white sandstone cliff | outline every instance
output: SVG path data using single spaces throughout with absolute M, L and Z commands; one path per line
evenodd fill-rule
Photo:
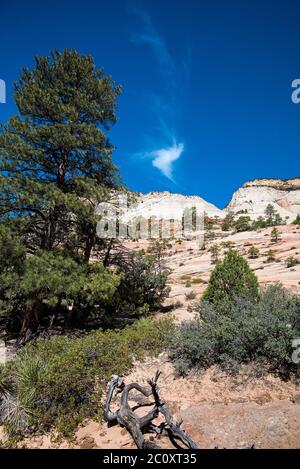
M 234 193 L 230 202 L 225 211 L 235 213 L 245 211 L 252 219 L 256 219 L 260 216 L 264 216 L 267 205 L 271 203 L 284 220 L 285 218 L 289 224 L 293 221 L 300 212 L 300 178 L 295 178 L 286 180 L 274 179 L 257 179 L 246 183 Z
M 154 216 L 160 219 L 171 220 L 171 219 L 178 220 L 182 219 L 183 212 L 185 209 L 195 207 L 200 214 L 204 213 L 210 217 L 214 217 L 225 218 L 226 213 L 212 204 L 197 196 L 187 196 L 179 194 L 174 194 L 166 191 L 164 192 L 151 192 L 147 194 L 138 194 L 136 202 L 130 205 L 128 209 L 123 216 L 123 221 L 128 221 L 140 217 L 147 219 Z
M 233 194 L 232 198 L 228 206 L 222 210 L 198 196 L 188 196 L 167 192 L 152 192 L 145 194 L 140 193 L 132 194 L 134 201 L 120 206 L 120 210 L 121 218 L 123 223 L 129 223 L 140 218 L 149 219 L 152 217 L 165 220 L 181 220 L 184 210 L 188 208 L 196 207 L 198 215 L 206 214 L 209 217 L 223 219 L 228 212 L 245 214 L 249 215 L 252 219 L 256 219 L 260 216 L 264 217 L 266 208 L 269 204 L 273 205 L 275 209 L 287 223 L 292 223 L 300 212 L 300 178 L 296 178 L 287 180 L 275 179 L 258 179 L 247 182 Z M 110 214 L 111 208 L 110 204 L 100 204 L 103 206 L 107 206 L 106 211 Z

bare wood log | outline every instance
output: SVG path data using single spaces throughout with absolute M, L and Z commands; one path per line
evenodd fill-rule
M 182 447 L 179 443 L 183 444 L 185 448 L 196 449 L 198 447 L 189 436 L 180 428 L 181 422 L 175 422 L 170 411 L 164 402 L 160 400 L 157 387 L 157 382 L 160 375 L 158 370 L 154 378 L 148 381 L 149 387 L 147 388 L 135 383 L 124 386 L 124 381 L 114 374 L 108 386 L 106 400 L 104 406 L 104 414 L 105 418 L 108 423 L 116 423 L 127 428 L 133 439 L 136 445 L 140 449 L 158 449 L 161 447 L 145 438 L 144 434 L 148 432 L 156 434 L 156 438 L 160 438 L 164 434 L 169 436 L 170 440 L 175 447 Z M 152 395 L 154 399 L 153 408 L 144 417 L 139 417 L 128 404 L 129 394 L 131 390 L 136 390 L 144 396 L 149 397 Z M 110 406 L 112 400 L 117 391 L 122 392 L 120 403 L 120 408 L 115 412 L 111 411 Z M 151 422 L 158 417 L 160 412 L 166 420 L 159 425 L 156 425 Z

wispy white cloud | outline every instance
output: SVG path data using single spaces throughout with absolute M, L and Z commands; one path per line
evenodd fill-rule
M 142 157 L 147 157 L 152 159 L 152 165 L 159 170 L 160 170 L 163 175 L 173 182 L 175 182 L 173 178 L 173 163 L 179 159 L 184 151 L 184 144 L 182 143 L 177 144 L 174 140 L 174 143 L 170 146 L 163 147 L 159 149 L 141 154 Z
M 175 65 L 173 59 L 163 38 L 155 29 L 149 15 L 143 11 L 139 11 L 139 15 L 142 21 L 142 32 L 132 34 L 131 37 L 132 42 L 139 44 L 144 44 L 150 47 L 154 54 L 156 59 L 160 65 L 164 66 L 166 70 L 170 73 L 174 73 Z
M 175 61 L 171 53 L 163 36 L 158 32 L 154 26 L 150 16 L 146 12 L 139 10 L 134 10 L 141 22 L 141 31 L 131 35 L 131 40 L 134 44 L 143 45 L 150 48 L 158 65 L 157 69 L 164 81 L 165 86 L 161 86 L 165 93 L 155 94 L 149 94 L 148 98 L 149 102 L 149 109 L 153 109 L 155 134 L 151 145 L 152 149 L 140 152 L 135 156 L 142 157 L 148 157 L 152 159 L 152 165 L 159 170 L 166 177 L 175 184 L 174 173 L 174 162 L 180 158 L 185 148 L 184 143 L 177 143 L 177 138 L 175 128 L 175 122 L 180 113 L 181 104 L 183 92 L 189 79 L 191 63 L 191 48 L 187 49 L 182 60 Z M 158 149 L 152 151 L 153 147 Z

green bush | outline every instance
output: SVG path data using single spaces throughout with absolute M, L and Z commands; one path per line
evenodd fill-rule
M 258 258 L 260 253 L 259 248 L 258 248 L 255 246 L 251 246 L 248 251 L 249 257 L 252 259 Z
M 216 264 L 219 260 L 219 257 L 221 250 L 220 246 L 217 244 L 215 244 L 210 247 L 209 251 L 211 254 L 211 260 L 212 264 Z
M 251 218 L 248 216 L 241 216 L 236 220 L 235 224 L 235 228 L 237 232 L 242 232 L 251 230 Z
M 293 222 L 294 225 L 300 225 L 300 214 L 298 214 L 296 218 Z
M 217 364 L 229 370 L 235 370 L 243 363 L 247 363 L 251 361 L 262 361 L 269 370 L 285 378 L 294 374 L 299 376 L 299 365 L 294 364 L 292 360 L 292 340 L 300 337 L 300 297 L 292 294 L 286 290 L 278 283 L 263 290 L 259 302 L 253 302 L 251 298 L 244 296 L 237 297 L 229 310 L 201 300 L 198 308 L 199 316 L 196 320 L 182 324 L 176 333 L 172 342 L 171 353 L 179 372 L 183 374 L 192 368 L 206 368 L 212 365 Z
M 130 252 L 124 260 L 116 261 L 117 272 L 121 278 L 120 283 L 115 293 L 109 309 L 112 317 L 137 317 L 143 314 L 159 309 L 163 301 L 169 294 L 170 289 L 167 285 L 167 279 L 170 272 L 162 263 L 160 255 L 155 254 L 151 255 L 145 255 L 139 252 Z
M 229 231 L 231 227 L 229 223 L 225 222 L 223 223 L 222 223 L 221 227 L 222 231 L 226 231 L 225 232 Z
M 255 302 L 259 296 L 259 286 L 257 278 L 249 266 L 248 262 L 235 251 L 231 249 L 226 255 L 222 262 L 218 262 L 211 275 L 208 286 L 203 296 L 203 299 L 208 302 L 216 305 L 221 304 L 228 307 L 233 303 L 237 295 L 246 294 Z
M 291 268 L 294 267 L 299 264 L 299 260 L 296 258 L 292 256 L 291 256 L 287 259 L 286 264 L 287 268 Z
M 279 238 L 279 232 L 277 228 L 275 226 L 272 230 L 271 235 L 271 241 L 274 243 L 278 242 Z
M 271 262 L 276 260 L 276 255 L 277 251 L 272 249 L 269 249 L 267 252 L 267 262 Z
M 261 229 L 268 227 L 282 225 L 286 223 L 275 209 L 273 205 L 269 204 L 266 208 L 265 213 L 265 217 L 261 216 L 256 220 L 251 221 L 251 218 L 248 216 L 243 216 L 239 217 L 236 221 L 233 221 L 233 225 L 237 232 L 248 231 L 253 230 L 253 231 Z M 247 210 L 243 210 L 237 213 L 243 214 L 248 212 Z
M 19 352 L 16 359 L 0 367 L 0 389 L 2 386 L 2 402 L 0 408 L 0 416 L 8 431 L 12 434 L 23 433 L 27 429 L 49 430 L 55 428 L 64 435 L 70 435 L 78 423 L 85 418 L 101 417 L 101 400 L 102 394 L 112 374 L 122 375 L 131 368 L 134 358 L 142 359 L 146 355 L 161 353 L 173 332 L 173 323 L 167 319 L 156 321 L 148 319 L 142 319 L 120 331 L 95 331 L 82 338 L 70 338 L 63 336 L 58 336 L 47 340 L 39 339 L 31 342 Z M 12 409 L 16 409 L 14 419 L 9 418 Z

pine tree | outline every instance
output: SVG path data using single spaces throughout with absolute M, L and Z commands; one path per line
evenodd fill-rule
M 74 50 L 52 53 L 49 57 L 36 57 L 33 69 L 24 68 L 21 77 L 15 85 L 15 99 L 19 113 L 0 129 L 0 243 L 4 248 L 0 257 L 1 269 L 0 309 L 3 314 L 12 314 L 12 322 L 21 321 L 21 339 L 27 340 L 37 328 L 43 319 L 67 310 L 68 301 L 74 305 L 74 313 L 98 307 L 110 299 L 119 282 L 118 277 L 106 270 L 101 264 L 89 265 L 90 257 L 93 249 L 101 248 L 102 241 L 96 238 L 96 226 L 98 219 L 94 209 L 97 203 L 107 199 L 109 191 L 119 185 L 117 169 L 112 162 L 113 148 L 105 133 L 116 120 L 116 100 L 121 90 L 102 69 L 97 70 L 91 56 L 83 56 Z
M 26 218 L 27 243 L 31 249 L 50 249 L 63 244 L 72 249 L 83 249 L 87 262 L 95 240 L 95 224 L 94 205 L 105 197 L 108 188 L 115 186 L 117 182 L 116 169 L 111 160 L 113 148 L 104 132 L 116 121 L 116 99 L 120 92 L 120 87 L 115 85 L 111 78 L 104 75 L 103 69 L 96 70 L 91 56 L 82 56 L 75 50 L 62 52 L 52 52 L 50 57 L 36 57 L 33 71 L 25 68 L 19 80 L 15 85 L 15 100 L 20 113 L 2 127 L 0 135 L 1 174 L 0 215 L 3 218 L 11 215 Z
M 220 253 L 221 250 L 219 245 L 216 244 L 210 247 L 209 251 L 211 253 L 212 263 L 215 264 L 219 261 L 219 257 Z
M 274 206 L 272 204 L 268 204 L 265 210 L 266 220 L 268 226 L 272 226 L 272 225 L 274 222 L 275 213 L 276 213 Z
M 299 213 L 293 222 L 294 225 L 300 225 L 300 215 Z

